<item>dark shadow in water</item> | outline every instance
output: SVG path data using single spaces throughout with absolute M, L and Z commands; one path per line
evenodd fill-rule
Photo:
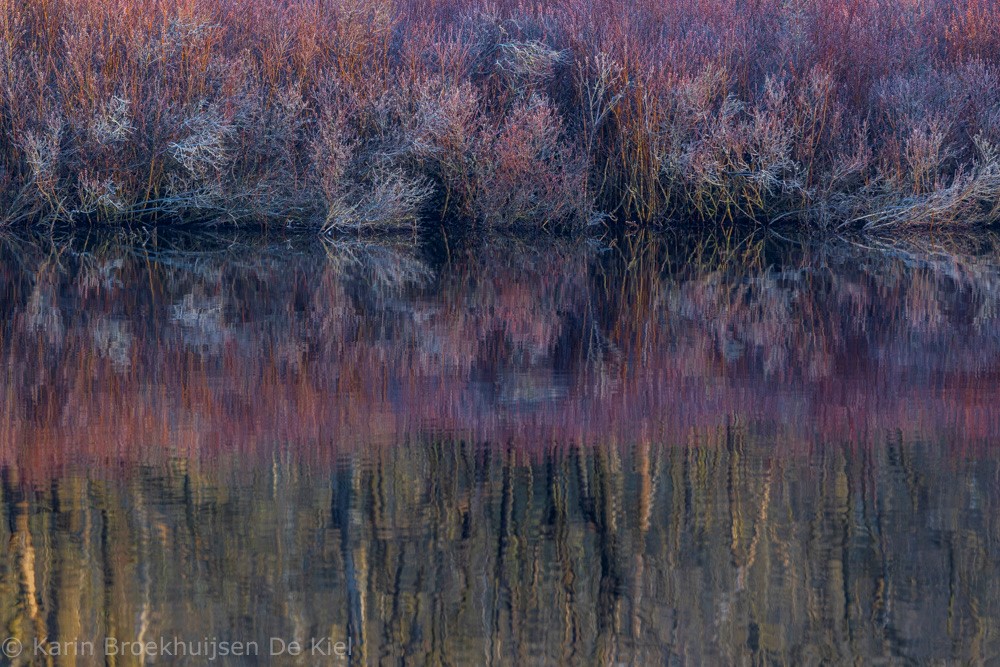
M 2 406 L 0 441 L 6 555 L 0 558 L 0 622 L 31 651 L 33 640 L 92 642 L 101 657 L 105 640 L 256 641 L 256 662 L 271 663 L 269 638 L 348 641 L 357 662 L 494 663 L 812 663 L 878 659 L 986 661 L 998 656 L 1000 495 L 1000 271 L 989 248 L 959 252 L 789 244 L 750 238 L 621 239 L 609 246 L 551 241 L 541 247 L 500 240 L 441 259 L 402 245 L 322 244 L 301 239 L 7 239 L 0 267 Z M 313 663 L 310 652 L 276 661 Z

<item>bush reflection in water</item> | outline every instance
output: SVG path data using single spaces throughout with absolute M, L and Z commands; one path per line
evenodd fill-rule
M 939 252 L 800 247 L 752 238 L 616 242 L 607 247 L 549 242 L 542 249 L 501 241 L 444 259 L 404 247 L 227 238 L 193 253 L 178 239 L 7 240 L 0 275 L 4 410 L 0 443 L 7 552 L 0 560 L 0 623 L 23 642 L 171 637 L 261 641 L 273 636 L 351 638 L 355 660 L 467 663 L 691 660 L 825 662 L 860 657 L 985 660 L 998 654 L 998 460 L 1000 348 L 998 273 L 990 251 Z

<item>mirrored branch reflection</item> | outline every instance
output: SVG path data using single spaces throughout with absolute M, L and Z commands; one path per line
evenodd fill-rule
M 56 642 L 120 640 L 256 641 L 260 655 L 229 662 L 312 664 L 312 656 L 269 656 L 269 638 L 349 641 L 355 663 L 481 664 L 826 663 L 859 659 L 988 661 L 998 655 L 1000 463 L 1000 270 L 991 246 L 866 248 L 789 243 L 764 236 L 624 239 L 604 244 L 495 241 L 445 256 L 406 244 L 175 235 L 170 237 L 7 238 L 0 263 L 2 406 L 0 437 L 4 554 L 0 556 L 0 627 L 30 650 L 35 638 Z M 56 663 L 92 664 L 87 656 L 63 656 Z

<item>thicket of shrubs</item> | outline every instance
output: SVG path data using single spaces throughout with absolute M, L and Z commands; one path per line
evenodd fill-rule
M 8 225 L 62 221 L 254 220 L 318 225 L 322 229 L 402 226 L 439 218 L 492 227 L 669 222 L 794 222 L 830 228 L 875 230 L 915 226 L 991 224 L 1000 220 L 1000 4 L 987 0 L 557 0 L 542 2 L 460 0 L 0 0 L 0 219 Z

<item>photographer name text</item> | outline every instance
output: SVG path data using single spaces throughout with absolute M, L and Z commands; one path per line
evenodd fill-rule
M 16 638 L 9 638 L 2 643 L 2 653 L 11 660 L 27 652 L 37 657 L 77 656 L 82 657 L 105 656 L 156 658 L 186 658 L 193 657 L 208 661 L 214 661 L 220 658 L 263 656 L 320 657 L 347 658 L 351 656 L 353 646 L 350 638 L 343 640 L 328 636 L 299 639 L 272 637 L 265 641 L 222 640 L 215 637 L 204 637 L 194 640 L 177 637 L 161 637 L 157 639 L 137 640 L 125 640 L 109 636 L 100 641 L 79 640 L 71 641 L 53 641 L 46 638 L 35 638 L 29 643 L 23 643 Z

